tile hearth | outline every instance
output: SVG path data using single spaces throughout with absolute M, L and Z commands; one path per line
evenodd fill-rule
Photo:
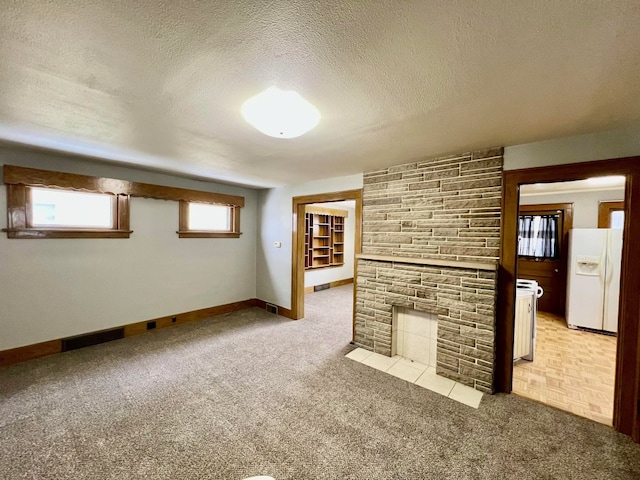
M 436 374 L 435 368 L 399 356 L 389 357 L 360 348 L 356 348 L 346 355 L 347 358 L 371 367 L 450 398 L 473 408 L 478 408 L 482 399 L 483 394 L 477 390 Z

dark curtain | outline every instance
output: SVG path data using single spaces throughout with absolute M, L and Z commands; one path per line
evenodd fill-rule
M 558 258 L 559 254 L 558 249 L 558 245 L 559 215 L 521 215 L 519 219 L 518 229 L 519 233 L 518 244 L 518 256 L 538 258 Z

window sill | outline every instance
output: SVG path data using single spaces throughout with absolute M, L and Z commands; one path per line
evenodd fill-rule
M 242 233 L 234 232 L 222 232 L 204 231 L 200 231 L 190 230 L 188 231 L 177 231 L 179 238 L 239 238 Z
M 24 229 L 2 229 L 2 231 L 7 233 L 7 238 L 14 239 L 36 239 L 59 238 L 64 238 L 68 239 L 73 238 L 130 238 L 131 230 L 117 230 L 95 229 L 73 229 L 33 228 L 26 228 Z

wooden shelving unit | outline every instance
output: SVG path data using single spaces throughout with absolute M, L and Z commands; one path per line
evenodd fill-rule
M 311 227 L 312 223 L 312 218 L 309 214 L 305 214 L 305 238 L 304 242 L 305 260 L 304 259 L 305 265 L 305 270 L 311 264 L 312 252 L 310 238 L 311 240 L 312 231 Z
M 305 270 L 344 265 L 344 232 L 345 218 L 349 213 L 346 211 L 327 209 L 316 209 L 308 208 L 305 214 Z
M 331 216 L 332 228 L 332 239 L 331 237 L 332 245 L 332 252 L 331 265 L 340 265 L 344 264 L 344 216 Z

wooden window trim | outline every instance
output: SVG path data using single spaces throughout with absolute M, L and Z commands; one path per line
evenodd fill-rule
M 112 200 L 113 222 L 113 228 L 93 228 L 33 226 L 31 215 L 31 186 L 19 184 L 8 184 L 7 189 L 7 228 L 2 230 L 7 233 L 7 237 L 11 239 L 89 238 L 129 238 L 131 233 L 129 222 L 129 196 L 122 194 L 113 195 Z
M 5 184 L 20 184 L 28 186 L 36 186 L 78 190 L 86 192 L 120 194 L 136 197 L 178 201 L 182 200 L 192 202 L 229 205 L 244 207 L 244 197 L 219 193 L 171 187 L 107 178 L 96 177 L 28 168 L 9 165 L 3 165 L 3 179 Z
M 239 238 L 241 234 L 240 229 L 240 206 L 234 205 L 228 205 L 231 209 L 231 227 L 229 231 L 211 231 L 207 230 L 203 231 L 195 230 L 191 230 L 188 228 L 189 222 L 189 204 L 194 202 L 192 202 L 181 200 L 179 208 L 179 229 L 177 232 L 180 238 Z
M 205 232 L 189 231 L 183 232 L 184 238 L 223 237 L 239 237 L 240 208 L 244 207 L 244 197 L 240 196 L 142 183 L 110 178 L 96 177 L 7 165 L 3 166 L 3 180 L 7 187 L 8 202 L 7 207 L 8 221 L 6 231 L 9 238 L 128 238 L 132 232 L 129 228 L 129 197 L 136 197 L 187 202 L 227 205 L 233 207 L 234 232 Z M 27 228 L 27 187 L 55 188 L 93 193 L 105 193 L 115 195 L 118 200 L 116 229 Z
M 614 211 L 624 211 L 624 201 L 600 201 L 598 208 L 598 228 L 611 228 L 611 213 Z

